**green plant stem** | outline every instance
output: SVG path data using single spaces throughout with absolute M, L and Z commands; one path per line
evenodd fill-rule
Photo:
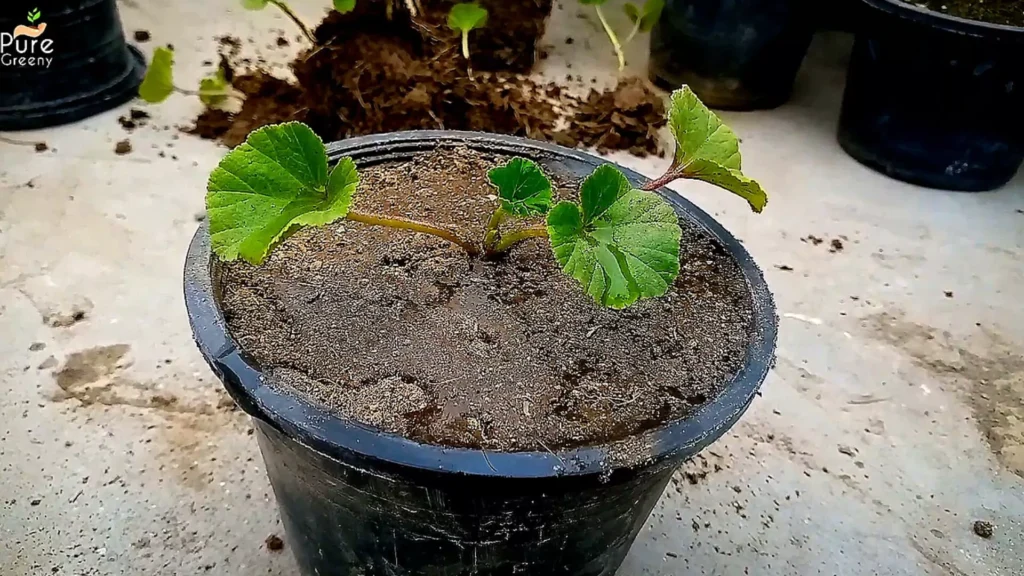
M 674 181 L 686 177 L 682 169 L 677 167 L 674 164 L 661 176 L 644 184 L 641 189 L 645 191 L 654 191 Z
M 470 59 L 469 47 L 468 36 L 468 31 L 463 29 L 462 34 L 462 52 L 466 60 Z
M 623 47 L 629 45 L 630 43 L 640 31 L 642 19 L 638 19 L 634 27 L 630 33 L 622 43 Z
M 604 29 L 612 44 L 618 60 L 618 67 L 619 71 L 623 70 L 625 66 L 625 58 L 618 38 L 609 24 L 600 6 L 601 5 L 595 5 L 595 10 Z
M 315 46 L 317 45 L 316 38 L 305 24 L 291 9 L 283 0 L 270 0 L 270 2 L 277 7 L 298 26 L 307 39 Z
M 173 90 L 178 93 L 190 96 L 223 96 L 232 98 L 243 99 L 243 97 L 238 93 L 232 90 L 192 90 L 181 88 L 175 86 Z
M 493 249 L 488 250 L 488 254 L 499 254 L 508 250 L 517 243 L 525 240 L 531 238 L 548 237 L 548 229 L 544 226 L 535 226 L 515 231 L 502 236 L 501 239 Z
M 471 256 L 476 256 L 480 254 L 480 249 L 478 245 L 462 238 L 452 230 L 431 224 L 398 217 L 384 216 L 350 210 L 345 218 L 349 220 L 366 224 L 381 226 L 398 229 L 404 229 L 439 237 L 459 246 Z
M 506 218 L 507 214 L 500 205 L 492 214 L 487 224 L 483 243 L 485 250 L 491 250 L 496 244 L 499 238 L 499 228 Z

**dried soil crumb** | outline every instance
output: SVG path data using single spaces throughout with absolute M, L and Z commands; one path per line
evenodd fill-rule
M 148 42 L 151 38 L 151 33 L 147 30 L 140 29 L 133 32 L 133 37 L 136 42 Z
M 830 247 L 829 251 L 832 253 L 836 253 L 840 252 L 844 250 L 844 246 L 843 242 L 839 239 L 832 239 L 830 243 Z
M 784 265 L 776 265 L 776 268 L 780 270 L 781 271 L 791 271 L 795 270 L 791 266 L 782 264 Z
M 265 545 L 268 551 L 277 552 L 282 551 L 285 545 L 284 542 L 280 537 L 275 534 L 272 534 L 265 539 Z
M 45 349 L 46 345 L 42 342 L 33 342 L 29 347 L 30 352 L 31 351 L 39 351 Z
M 129 140 L 126 139 L 118 142 L 117 143 L 114 150 L 116 155 L 126 155 L 132 152 L 132 146 Z
M 46 142 L 36 142 L 34 145 L 34 150 L 37 152 L 44 152 L 50 149 Z
M 638 78 L 624 80 L 617 88 L 603 92 L 593 91 L 584 99 L 574 97 L 553 84 L 541 84 L 524 75 L 533 66 L 538 38 L 543 34 L 552 0 L 507 1 L 484 0 L 489 15 L 487 27 L 474 33 L 473 72 L 469 73 L 458 46 L 458 39 L 445 28 L 449 4 L 438 1 L 424 2 L 425 16 L 411 24 L 406 13 L 387 20 L 383 2 L 360 2 L 351 14 L 330 13 L 314 32 L 320 45 L 299 54 L 291 65 L 297 82 L 293 84 L 274 77 L 264 70 L 252 70 L 239 74 L 232 85 L 246 96 L 241 109 L 232 115 L 212 108 L 203 112 L 188 132 L 232 146 L 240 144 L 251 131 L 265 125 L 292 120 L 306 123 L 327 142 L 353 136 L 414 129 L 473 130 L 522 136 L 605 151 L 626 149 L 638 155 L 662 154 L 656 130 L 665 124 L 663 99 Z M 239 53 L 233 37 L 221 37 L 222 50 L 234 58 Z
M 983 538 L 988 539 L 992 537 L 994 533 L 994 527 L 992 523 L 982 520 L 976 520 L 973 525 L 973 530 L 976 535 Z
M 639 463 L 649 455 L 651 448 L 635 435 L 687 415 L 717 395 L 742 365 L 752 326 L 752 304 L 742 272 L 719 245 L 694 226 L 683 224 L 681 274 L 668 294 L 619 312 L 597 306 L 554 262 L 548 244 L 540 240 L 524 241 L 500 261 L 476 261 L 438 238 L 347 222 L 301 231 L 282 242 L 260 268 L 237 262 L 220 265 L 216 272 L 223 281 L 222 305 L 232 334 L 270 376 L 269 384 L 294 392 L 334 412 L 425 443 L 506 451 L 555 450 L 621 440 L 614 459 Z M 483 230 L 494 204 L 486 172 L 504 158 L 460 148 L 440 149 L 406 162 L 364 168 L 356 209 L 431 221 L 475 236 Z M 576 199 L 577 179 L 554 171 L 557 197 Z
M 804 238 L 800 240 L 806 243 L 810 243 L 816 246 L 822 244 L 824 240 L 814 235 L 809 235 Z

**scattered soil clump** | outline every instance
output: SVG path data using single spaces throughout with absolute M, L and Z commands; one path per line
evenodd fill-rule
M 468 258 L 463 251 L 435 237 L 342 221 L 323 228 L 302 230 L 284 241 L 261 267 L 235 262 L 217 266 L 222 303 L 231 334 L 270 376 L 268 381 L 347 417 L 426 443 L 508 451 L 562 449 L 623 439 L 685 416 L 716 397 L 742 366 L 752 324 L 752 304 L 743 274 L 719 245 L 694 226 L 683 224 L 680 276 L 667 295 L 618 311 L 600 307 L 557 267 L 548 242 L 536 239 L 519 244 L 504 258 L 493 262 Z M 407 162 L 364 168 L 356 209 L 420 219 L 455 228 L 468 238 L 482 233 L 494 203 L 486 172 L 505 159 L 460 148 L 440 149 Z M 557 197 L 576 198 L 577 180 L 554 174 Z
M 473 33 L 471 63 L 462 58 L 458 37 L 444 24 L 451 1 L 426 1 L 424 16 L 410 21 L 404 11 L 387 18 L 383 3 L 361 2 L 351 14 L 330 13 L 314 32 L 319 44 L 299 54 L 290 65 L 298 83 L 288 83 L 262 70 L 234 72 L 234 85 L 246 98 L 237 114 L 211 109 L 202 113 L 188 132 L 232 146 L 242 143 L 249 132 L 264 125 L 292 120 L 308 123 L 326 142 L 366 134 L 418 129 L 477 130 L 558 142 L 570 146 L 596 147 L 599 151 L 628 150 L 638 155 L 662 154 L 656 130 L 665 124 L 663 100 L 642 79 L 623 80 L 614 90 L 595 92 L 580 100 L 553 84 L 539 84 L 526 76 L 537 58 L 536 47 L 551 9 L 551 0 L 493 1 L 482 2 L 490 12 L 487 27 Z M 238 55 L 237 39 L 224 37 L 220 42 L 230 58 Z

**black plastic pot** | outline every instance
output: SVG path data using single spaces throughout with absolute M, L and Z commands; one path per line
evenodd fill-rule
M 980 191 L 998 188 L 1012 178 L 1024 159 L 1024 29 L 966 20 L 933 12 L 896 0 L 861 0 L 866 4 L 865 24 L 857 37 L 849 70 L 839 129 L 839 142 L 850 155 L 867 166 L 898 179 L 930 187 L 953 190 Z
M 4 64 L 0 64 L 0 130 L 32 129 L 72 122 L 117 106 L 134 98 L 145 71 L 144 57 L 126 44 L 115 0 L 40 0 L 29 3 L 7 4 L 0 15 L 0 31 L 3 41 L 14 40 L 3 51 Z M 26 11 L 38 7 L 39 15 L 34 24 L 46 24 L 41 35 L 33 39 L 26 36 L 12 37 L 16 26 L 30 24 Z M 10 58 L 52 58 L 48 65 L 30 64 L 28 59 L 11 64 Z M 35 47 L 27 46 L 34 39 Z
M 613 576 L 677 466 L 723 435 L 747 409 L 768 372 L 774 356 L 777 322 L 773 301 L 761 273 L 741 244 L 708 215 L 665 189 L 661 191 L 682 217 L 698 225 L 718 240 L 742 267 L 753 297 L 756 326 L 744 366 L 721 396 L 690 418 L 674 422 L 641 437 L 651 445 L 650 461 L 632 467 L 614 463 L 605 445 L 557 453 L 545 452 L 499 453 L 420 444 L 338 416 L 265 384 L 259 368 L 248 358 L 228 332 L 218 304 L 218 268 L 212 265 L 206 227 L 197 232 L 188 253 L 184 276 L 185 298 L 192 329 L 200 350 L 236 402 L 255 420 L 258 437 L 291 547 L 305 576 L 437 576 L 448 575 Z M 331 159 L 350 155 L 360 167 L 410 158 L 438 147 L 467 146 L 478 150 L 534 158 L 552 173 L 581 178 L 603 162 L 599 158 L 557 146 L 519 138 L 466 132 L 415 131 L 355 138 L 329 146 Z M 646 181 L 639 174 L 623 169 L 634 182 Z
M 661 17 L 652 32 L 649 74 L 653 81 L 668 89 L 674 89 L 687 83 L 710 108 L 748 110 L 778 107 L 789 99 L 797 72 L 805 56 L 814 31 L 816 14 L 808 9 L 806 0 L 668 0 Z

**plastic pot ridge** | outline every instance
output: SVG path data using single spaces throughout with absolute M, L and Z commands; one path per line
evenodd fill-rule
M 617 464 L 608 446 L 595 446 L 560 452 L 497 452 L 449 448 L 418 443 L 326 412 L 316 405 L 266 385 L 261 372 L 230 335 L 217 302 L 219 290 L 205 226 L 198 231 L 189 250 L 184 273 L 185 300 L 195 339 L 202 353 L 237 403 L 254 419 L 260 445 L 293 551 L 305 576 L 435 576 L 450 575 L 613 576 L 676 468 L 724 434 L 747 409 L 767 374 L 774 357 L 777 321 L 773 300 L 759 269 L 741 244 L 707 214 L 668 190 L 661 191 L 681 215 L 714 236 L 739 263 L 752 293 L 755 327 L 743 367 L 722 394 L 691 417 L 640 435 L 651 446 L 649 458 L 638 465 Z M 530 157 L 552 172 L 581 178 L 603 162 L 600 158 L 558 146 L 514 137 L 451 131 L 414 131 L 349 139 L 327 147 L 331 161 L 350 155 L 360 167 L 407 159 L 438 147 L 467 146 L 484 152 Z M 635 184 L 647 181 L 638 173 L 622 170 Z

